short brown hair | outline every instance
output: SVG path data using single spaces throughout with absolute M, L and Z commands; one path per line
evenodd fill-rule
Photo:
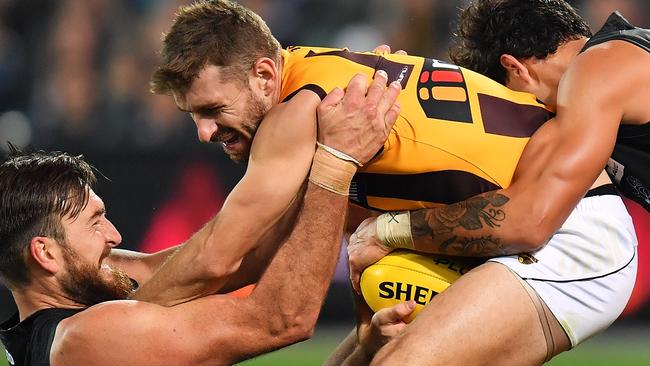
M 29 243 L 34 236 L 49 236 L 62 244 L 65 240 L 65 234 L 61 222 L 62 218 L 68 216 L 73 218 L 78 216 L 88 202 L 89 190 L 96 180 L 93 170 L 89 164 L 84 161 L 82 156 L 73 156 L 60 152 L 47 153 L 42 151 L 24 154 L 11 145 L 10 157 L 0 165 L 0 277 L 7 286 L 13 288 L 31 283 L 27 263 Z
M 274 60 L 279 60 L 280 44 L 273 36 L 265 22 L 254 12 L 234 2 L 226 0 L 203 0 L 180 8 L 168 33 L 164 36 L 162 53 L 162 63 L 153 74 L 150 85 L 152 92 L 158 94 L 185 93 L 202 69 L 208 64 L 227 68 L 226 75 L 227 79 L 244 80 L 244 72 L 250 69 L 259 57 L 268 57 Z

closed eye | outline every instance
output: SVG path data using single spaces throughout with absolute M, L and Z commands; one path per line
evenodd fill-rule
M 199 116 L 208 117 L 214 117 L 218 115 L 223 111 L 224 107 L 225 106 L 216 106 L 212 107 L 202 108 L 197 109 L 195 113 L 201 115 Z

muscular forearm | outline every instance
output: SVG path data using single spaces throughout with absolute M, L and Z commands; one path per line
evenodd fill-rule
M 252 295 L 253 299 L 264 303 L 267 312 L 283 316 L 288 324 L 300 319 L 310 318 L 315 321 L 328 287 L 335 268 L 340 249 L 347 202 L 347 196 L 336 194 L 309 183 L 304 200 L 304 204 L 295 227 L 288 239 L 279 251 Z M 269 298 L 276 299 L 269 303 Z
M 133 299 L 155 303 L 166 306 L 171 306 L 214 293 L 234 290 L 238 284 L 250 283 L 260 277 L 269 261 L 259 255 L 272 255 L 295 221 L 294 203 L 288 210 L 279 214 L 275 220 L 257 220 L 251 216 L 247 219 L 243 219 L 245 210 L 236 210 L 236 212 L 226 209 L 221 212 L 187 242 L 157 271 L 152 279 L 139 288 L 132 297 Z M 276 224 L 274 228 L 266 228 L 269 224 Z M 257 227 L 264 223 L 264 228 Z
M 436 208 L 412 211 L 410 215 L 410 224 L 413 241 L 414 249 L 425 252 L 451 255 L 484 257 L 520 253 L 529 250 L 527 243 L 523 241 L 513 228 L 517 215 L 513 215 L 514 207 L 510 210 L 508 205 L 511 200 L 503 190 L 481 194 L 461 202 Z
M 335 269 L 340 249 L 347 197 L 327 191 L 309 182 L 297 223 L 289 237 L 279 250 L 253 292 L 241 305 L 241 312 L 255 314 L 256 329 L 261 332 L 255 341 L 240 347 L 236 361 L 279 348 L 308 338 L 312 333 Z
M 147 282 L 141 285 L 137 291 L 132 295 L 132 299 L 154 303 L 165 306 L 170 306 L 182 303 L 217 291 L 227 279 L 226 274 L 219 274 L 219 269 L 215 267 L 211 273 L 206 273 L 206 269 L 199 265 L 203 262 L 200 244 L 206 240 L 214 226 L 217 216 L 196 233 L 180 248 L 170 255 L 167 259 Z
M 141 285 L 147 282 L 153 274 L 180 246 L 174 246 L 152 254 L 148 254 L 144 253 L 121 249 L 117 249 L 113 248 L 110 255 L 107 260 L 108 264 L 112 266 L 120 269 L 126 272 L 128 276 L 136 281 Z
M 585 154 L 565 152 L 567 145 L 573 145 L 578 143 L 561 140 L 556 121 L 548 121 L 535 135 L 528 144 L 519 164 L 511 185 L 506 189 L 480 194 L 462 202 L 437 208 L 414 211 L 411 215 L 411 228 L 416 249 L 429 252 L 468 256 L 491 256 L 523 253 L 539 249 L 562 224 L 596 179 L 601 184 L 608 182 L 606 177 L 602 180 L 596 178 L 602 166 L 598 162 L 587 164 Z
M 260 279 L 278 250 L 281 244 L 284 242 L 296 223 L 298 213 L 302 204 L 302 199 L 294 201 L 289 209 L 276 225 L 267 231 L 254 250 L 246 255 L 236 272 L 229 276 L 227 281 L 219 291 L 219 293 L 225 293 L 233 291 L 247 285 L 255 283 Z M 303 197 L 305 189 L 302 189 L 298 196 Z

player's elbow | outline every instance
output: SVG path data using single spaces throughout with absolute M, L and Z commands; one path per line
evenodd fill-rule
M 315 318 L 313 321 L 305 319 L 297 319 L 296 321 L 292 322 L 291 326 L 286 329 L 286 335 L 290 344 L 296 343 L 310 339 L 313 335 L 315 329 L 316 323 Z
M 225 280 L 239 269 L 242 262 L 241 258 L 230 260 L 228 260 L 222 256 L 218 256 L 216 252 L 202 252 L 197 254 L 192 262 L 196 269 L 200 274 L 200 278 L 207 280 Z
M 541 249 L 545 246 L 549 239 L 550 235 L 545 235 L 542 230 L 533 230 L 532 235 L 527 235 L 521 239 L 521 248 L 520 252 L 528 253 L 537 251 Z
M 516 249 L 511 254 L 527 253 L 536 251 L 541 249 L 544 247 L 555 230 L 548 225 L 542 220 L 521 220 L 518 228 L 516 238 L 512 238 L 512 242 L 516 243 Z
M 224 263 L 218 262 L 201 262 L 201 271 L 203 279 L 225 280 L 236 272 L 239 268 L 242 261 L 240 258 L 240 260 L 231 262 Z
M 283 339 L 282 343 L 288 345 L 303 341 L 311 338 L 314 332 L 318 315 L 318 312 L 309 312 L 304 314 L 292 313 L 288 313 L 278 316 L 275 320 L 271 322 L 269 329 L 269 334 L 272 338 Z

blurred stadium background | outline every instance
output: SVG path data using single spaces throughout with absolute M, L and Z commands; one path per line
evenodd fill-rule
M 107 203 L 110 216 L 123 235 L 123 248 L 155 251 L 184 240 L 219 209 L 225 196 L 242 174 L 243 167 L 230 163 L 219 148 L 199 145 L 190 118 L 176 110 L 170 98 L 148 94 L 148 78 L 155 66 L 162 33 L 170 23 L 175 9 L 188 1 L 166 0 L 0 0 L 0 149 L 6 149 L 5 141 L 9 140 L 22 147 L 61 150 L 85 155 L 110 181 L 101 181 L 97 190 Z M 369 50 L 382 42 L 414 54 L 444 59 L 457 10 L 466 1 L 450 0 L 249 0 L 241 2 L 261 14 L 283 45 L 346 46 L 354 50 Z M 610 330 L 550 363 L 556 365 L 650 365 L 650 341 L 649 262 L 650 221 L 638 207 L 630 207 L 641 216 L 636 217 L 640 231 L 640 272 L 633 299 L 624 315 Z M 345 266 L 340 265 L 324 308 L 314 339 L 273 354 L 243 364 L 248 365 L 318 365 L 353 325 L 352 304 Z M 612 10 L 619 9 L 635 24 L 650 27 L 650 4 L 644 0 L 585 0 L 572 2 L 594 28 L 598 28 Z M 16 309 L 8 291 L 0 289 L 0 317 L 3 321 Z M 1 355 L 0 365 L 7 364 Z

